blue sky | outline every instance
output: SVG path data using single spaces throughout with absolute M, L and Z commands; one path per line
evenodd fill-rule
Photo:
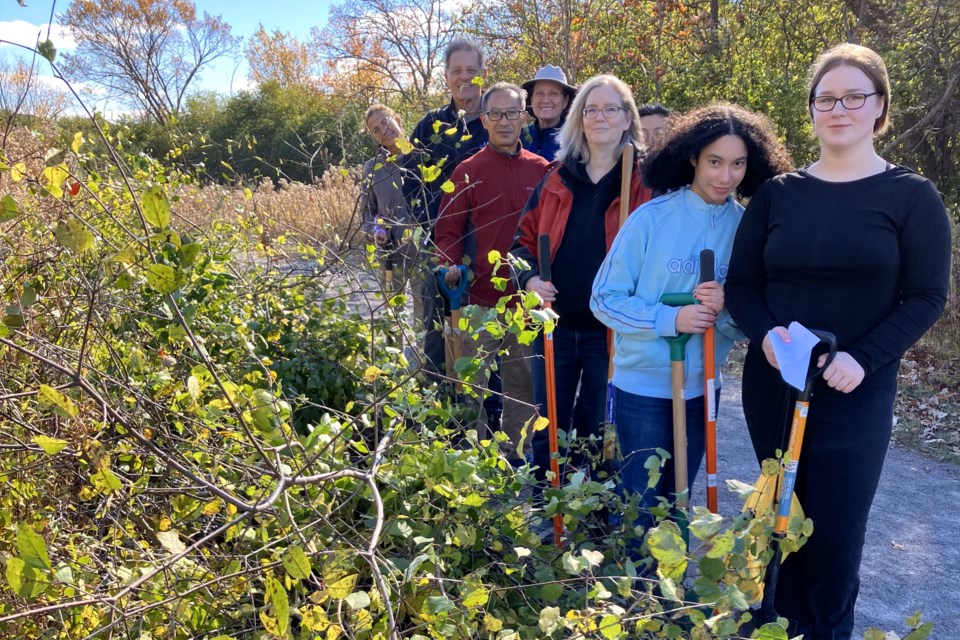
M 246 39 L 255 32 L 261 23 L 267 31 L 287 31 L 302 39 L 308 38 L 312 26 L 322 27 L 326 22 L 330 6 L 338 0 L 194 0 L 198 12 L 221 16 L 232 28 L 233 34 Z M 26 0 L 27 7 L 20 7 L 16 0 L 0 0 L 0 40 L 28 43 L 35 42 L 37 34 L 42 32 L 45 37 L 54 0 Z M 247 87 L 247 67 L 240 48 L 237 52 L 235 60 L 221 59 L 212 67 L 206 70 L 196 88 L 228 93 Z M 51 37 L 59 51 L 69 51 L 72 43 L 67 35 L 54 28 Z M 10 60 L 19 53 L 12 47 L 0 44 L 0 57 Z M 54 7 L 57 13 L 64 11 L 70 6 L 69 0 L 59 0 Z

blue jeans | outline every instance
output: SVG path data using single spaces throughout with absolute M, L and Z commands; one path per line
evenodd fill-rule
M 595 435 L 598 439 L 595 453 L 599 453 L 602 439 L 608 364 L 606 329 L 567 329 L 557 326 L 553 334 L 558 428 L 565 431 L 576 429 L 578 439 Z M 543 337 L 539 336 L 533 344 L 534 357 L 531 364 L 534 400 L 541 416 L 547 416 L 544 347 Z M 538 466 L 536 478 L 543 480 L 550 467 L 549 436 L 547 428 L 534 433 L 532 441 L 534 465 Z M 568 458 L 568 464 L 583 470 L 588 456 L 581 452 L 565 452 L 561 447 L 560 456 Z
M 655 518 L 648 512 L 649 508 L 658 504 L 657 496 L 669 496 L 675 492 L 674 461 L 672 456 L 661 470 L 659 482 L 652 488 L 648 487 L 649 471 L 643 466 L 646 460 L 658 447 L 673 453 L 673 430 L 672 399 L 668 399 L 637 395 L 615 388 L 614 405 L 616 429 L 623 460 L 621 468 L 621 486 L 626 491 L 640 495 L 640 513 L 633 526 L 642 526 L 647 529 L 654 525 Z M 688 487 L 692 486 L 705 454 L 705 406 L 703 396 L 686 400 L 686 416 Z M 714 403 L 719 403 L 720 390 L 716 389 Z

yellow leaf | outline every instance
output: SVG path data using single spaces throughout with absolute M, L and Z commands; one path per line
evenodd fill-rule
M 11 169 L 11 178 L 13 182 L 20 182 L 25 178 L 27 174 L 27 170 L 26 166 L 23 162 L 19 162 L 14 165 Z
M 244 191 L 244 199 L 247 200 L 251 200 L 253 196 L 252 192 L 250 188 L 245 188 Z
M 402 154 L 408 154 L 412 152 L 414 148 L 412 144 L 409 139 L 404 136 L 399 136 L 396 141 L 395 144 Z
M 549 426 L 549 419 L 541 416 L 542 417 L 537 417 L 534 423 L 534 431 L 541 431 Z
M 78 132 L 74 134 L 73 139 L 71 146 L 72 149 L 75 154 L 79 154 L 80 149 L 84 141 L 84 137 L 82 132 Z
M 342 600 L 352 593 L 356 584 L 358 578 L 358 574 L 352 574 L 338 580 L 327 585 L 327 591 L 331 597 L 338 600 Z
M 54 455 L 58 453 L 68 446 L 68 442 L 64 440 L 41 435 L 42 436 L 36 436 L 31 439 L 33 443 L 38 445 L 49 455 Z
M 448 180 L 442 184 L 440 188 L 443 192 L 447 193 L 451 193 L 455 190 L 455 186 L 453 182 Z
M 364 375 L 364 380 L 369 383 L 374 382 L 378 377 L 384 373 L 381 369 L 375 366 L 371 365 L 365 370 Z

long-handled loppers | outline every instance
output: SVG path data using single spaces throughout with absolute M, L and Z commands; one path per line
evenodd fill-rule
M 713 513 L 718 513 L 717 463 L 716 414 L 715 389 L 716 385 L 715 346 L 715 328 L 711 326 L 704 334 L 703 344 L 705 391 L 704 395 L 705 405 L 705 435 L 707 508 Z M 704 249 L 700 254 L 700 284 L 714 280 L 714 265 L 715 259 L 714 252 L 710 249 Z
M 837 342 L 834 334 L 824 331 L 810 330 L 828 349 L 827 357 L 823 365 L 808 372 L 803 390 L 798 396 L 793 413 L 788 444 L 780 474 L 776 503 L 776 516 L 772 540 L 774 555 L 767 568 L 764 583 L 764 592 L 760 610 L 761 623 L 774 622 L 777 618 L 774 601 L 782 560 L 782 553 L 779 542 L 786 537 L 795 484 L 811 396 L 815 381 L 832 362 L 837 352 Z
M 560 487 L 559 449 L 557 415 L 556 385 L 553 335 L 552 330 L 544 332 L 544 355 L 545 359 L 548 429 L 550 460 L 550 470 L 553 474 L 551 484 L 555 489 Z M 550 241 L 549 235 L 544 234 L 539 236 L 538 243 L 538 254 L 540 277 L 544 282 L 551 282 L 551 264 Z M 563 523 L 562 514 L 558 511 L 553 518 L 554 542 L 559 549 L 562 545 Z M 544 301 L 544 308 L 549 309 L 551 304 Z

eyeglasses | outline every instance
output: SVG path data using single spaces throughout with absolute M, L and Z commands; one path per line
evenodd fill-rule
M 831 96 L 818 96 L 813 98 L 811 102 L 815 110 L 822 112 L 831 112 L 835 107 L 837 102 L 841 103 L 844 109 L 849 110 L 856 110 L 862 108 L 866 102 L 866 98 L 875 95 L 880 95 L 880 92 L 876 92 L 869 93 L 851 93 L 838 98 Z
M 582 109 L 583 118 L 588 119 L 596 119 L 601 112 L 606 119 L 611 119 L 616 117 L 620 110 L 627 111 L 626 107 L 618 106 L 608 106 L 603 108 L 589 107 Z
M 505 111 L 496 110 L 484 112 L 485 114 L 490 121 L 500 121 L 504 116 L 508 120 L 517 120 L 523 112 L 522 110 L 507 110 Z

